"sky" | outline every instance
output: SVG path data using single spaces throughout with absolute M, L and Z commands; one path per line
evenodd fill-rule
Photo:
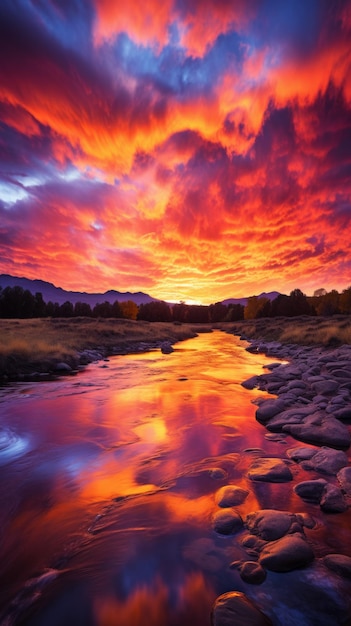
M 163 300 L 208 303 L 275 290 L 286 294 L 297 287 L 309 296 L 318 288 L 344 290 L 351 284 L 351 0 L 33 0 L 0 0 L 0 273 L 43 279 L 65 289 L 93 292 L 110 290 L 143 291 Z

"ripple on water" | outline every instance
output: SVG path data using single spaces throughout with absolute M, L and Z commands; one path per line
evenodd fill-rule
M 29 442 L 25 437 L 21 437 L 10 429 L 6 428 L 0 428 L 0 465 L 3 465 L 17 458 L 29 450 Z

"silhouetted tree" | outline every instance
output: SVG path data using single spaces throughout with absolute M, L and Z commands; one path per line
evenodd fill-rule
M 62 317 L 73 317 L 74 315 L 74 310 L 72 302 L 66 301 L 59 308 L 59 316 Z
M 159 321 L 160 322 L 167 322 L 171 320 L 172 316 L 170 308 L 166 302 L 162 301 L 155 301 L 140 305 L 137 317 L 138 320 L 145 320 L 153 322 Z
M 74 316 L 91 317 L 92 315 L 92 310 L 90 304 L 83 302 L 76 302 L 74 306 Z
M 216 303 L 209 306 L 209 317 L 211 322 L 219 322 L 224 321 L 228 313 L 228 309 L 226 305 L 225 305 L 220 302 Z
M 178 321 L 184 323 L 187 321 L 187 317 L 189 308 L 190 307 L 183 302 L 178 303 L 180 304 L 174 304 L 172 308 L 172 316 L 174 321 Z
M 35 294 L 34 301 L 35 299 L 34 306 L 34 316 L 39 318 L 44 317 L 47 315 L 47 306 L 44 300 L 41 292 L 36 292 Z
M 106 301 L 102 303 L 96 303 L 92 311 L 92 315 L 95 317 L 102 317 L 107 318 L 112 317 L 112 306 L 110 302 Z

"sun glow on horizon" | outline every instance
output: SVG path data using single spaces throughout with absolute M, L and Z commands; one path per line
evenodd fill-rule
M 48 281 L 70 291 L 143 291 L 159 299 L 199 305 L 271 291 L 288 293 L 297 287 L 309 295 L 319 288 L 343 290 L 350 284 L 351 158 L 351 0 L 342 0 L 331 7 L 324 3 L 307 4 L 301 0 L 224 3 L 168 0 L 161 5 L 154 0 L 142 6 L 133 0 L 123 6 L 103 0 L 90 0 L 59 8 L 18 0 L 0 5 L 0 142 L 0 272 Z

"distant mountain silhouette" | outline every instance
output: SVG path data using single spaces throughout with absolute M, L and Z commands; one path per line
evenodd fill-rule
M 231 304 L 239 304 L 245 306 L 247 305 L 248 298 L 242 298 L 238 299 L 232 298 L 228 298 L 230 299 L 223 300 L 222 303 L 226 305 Z M 276 291 L 271 291 L 273 292 L 263 292 L 256 297 L 260 298 L 264 298 L 263 297 L 267 298 L 271 301 L 275 299 L 277 296 L 281 295 L 280 293 Z
M 60 305 L 67 301 L 72 303 L 81 302 L 88 303 L 92 308 L 98 303 L 102 303 L 106 301 L 113 303 L 117 300 L 121 302 L 132 300 L 138 305 L 158 300 L 142 292 L 133 293 L 129 292 L 122 292 L 111 290 L 104 293 L 91 293 L 67 291 L 61 288 L 57 287 L 51 283 L 40 280 L 32 280 L 22 277 L 16 277 L 5 274 L 0 274 L 0 287 L 4 288 L 8 286 L 10 287 L 19 286 L 30 291 L 33 295 L 37 292 L 42 293 L 43 298 L 46 303 L 50 301 L 56 302 Z
M 67 301 L 72 303 L 81 302 L 88 303 L 92 308 L 97 304 L 107 301 L 113 304 L 117 299 L 120 303 L 131 299 L 138 305 L 147 303 L 159 300 L 143 292 L 121 292 L 114 290 L 110 290 L 104 293 L 89 293 L 83 292 L 67 291 L 48 282 L 40 280 L 33 280 L 22 277 L 16 277 L 5 274 L 0 274 L 0 287 L 4 288 L 8 286 L 10 287 L 19 286 L 24 289 L 28 289 L 33 295 L 37 292 L 42 293 L 43 298 L 46 303 L 50 301 L 56 302 L 60 305 Z M 246 305 L 248 298 L 230 298 L 222 301 L 222 304 L 237 304 Z M 272 301 L 279 295 L 279 292 L 274 291 L 269 293 L 263 292 L 257 297 L 265 297 Z

